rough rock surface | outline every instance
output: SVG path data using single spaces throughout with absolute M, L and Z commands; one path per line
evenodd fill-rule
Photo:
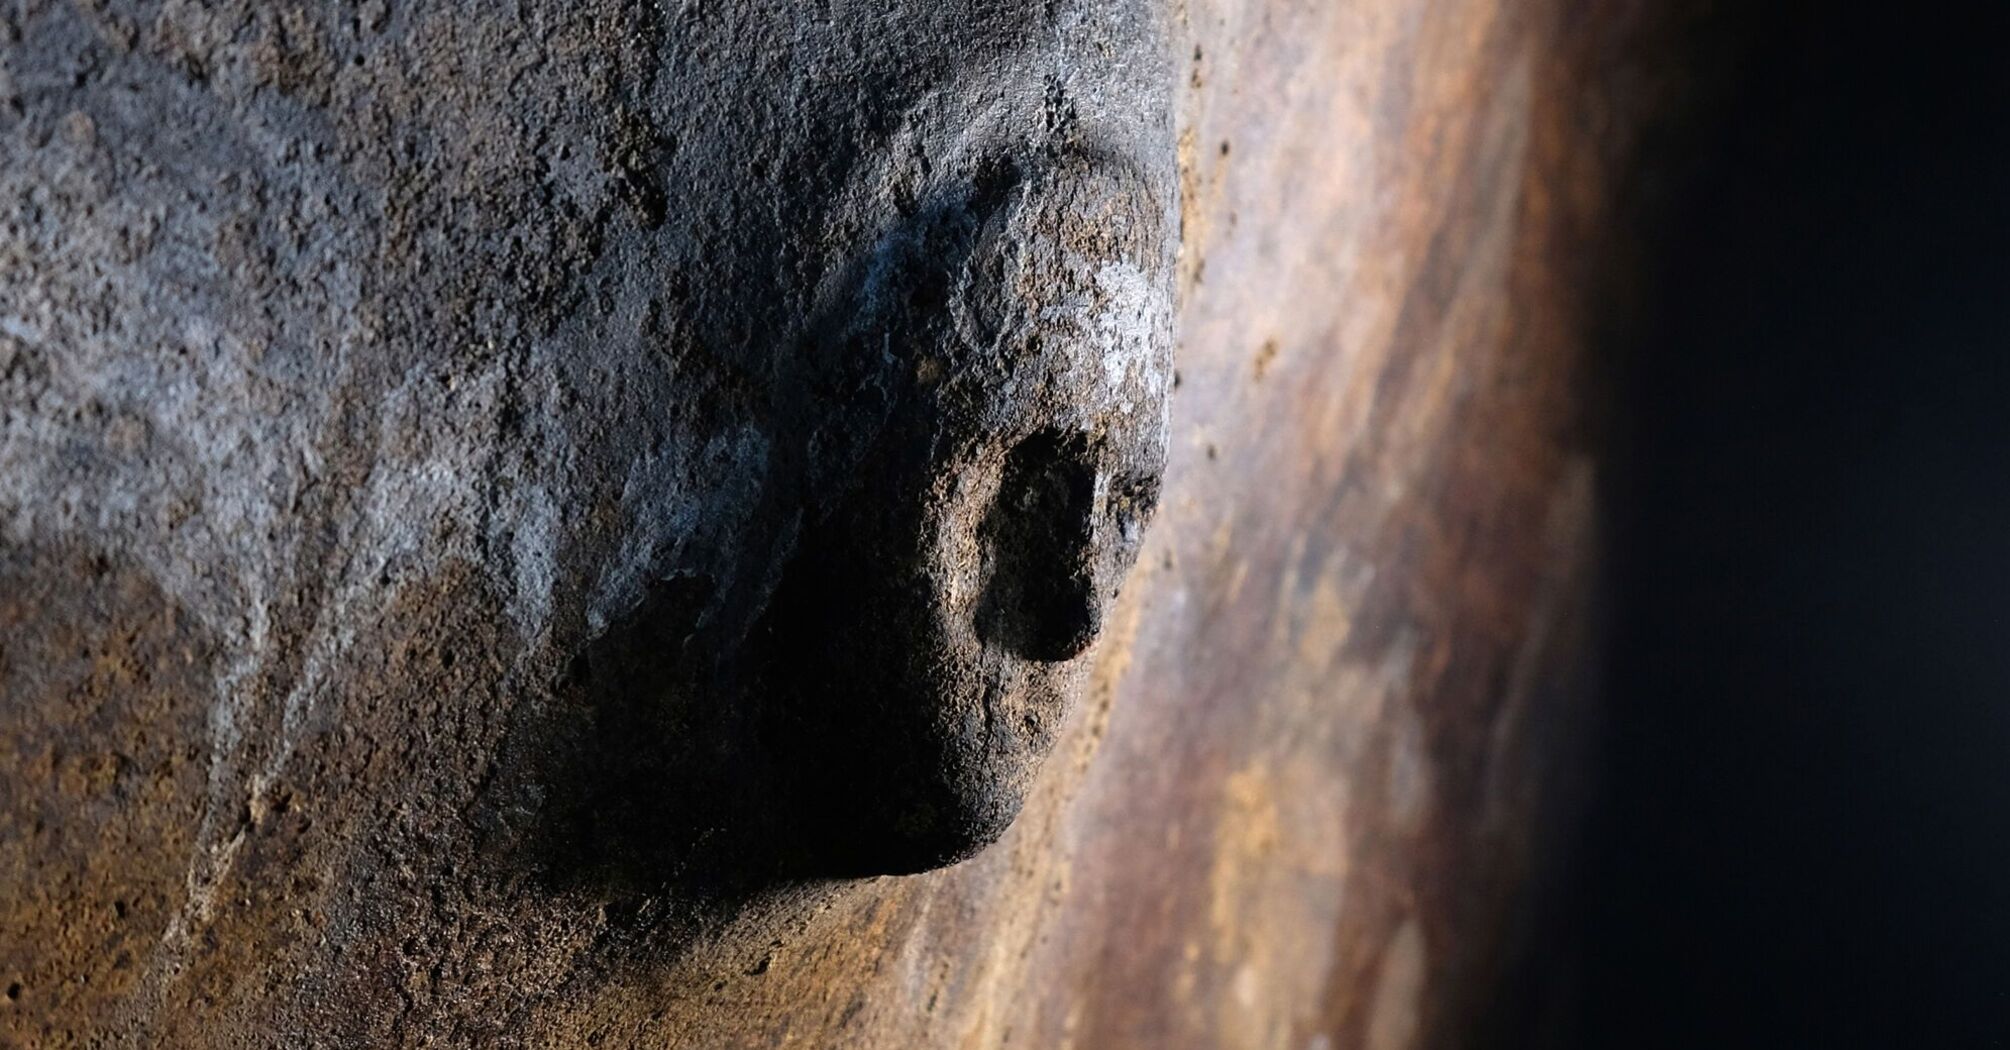
M 722 0 L 499 4 L 26 3 L 0 13 L 0 1008 L 0 1041 L 39 1046 L 684 1045 L 1413 1046 L 1457 1040 L 1504 954 L 1574 690 L 1547 673 L 1570 656 L 1589 558 L 1591 464 L 1574 401 L 1609 181 L 1645 96 L 1622 61 L 1634 15 L 1562 20 L 1561 4 L 1373 2 L 793 3 Z M 946 873 L 858 882 L 963 857 L 1003 833 L 1000 844 Z M 1168 359 L 1179 297 L 1179 382 Z

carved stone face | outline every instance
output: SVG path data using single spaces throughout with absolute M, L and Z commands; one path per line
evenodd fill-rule
M 763 770 L 779 827 L 805 871 L 828 876 L 916 871 L 954 861 L 991 842 L 1009 825 L 1081 682 L 1083 662 L 1157 502 L 1166 438 L 1178 217 L 1161 12 L 1146 4 L 1101 3 L 1042 10 L 987 6 L 979 22 L 1014 42 L 983 61 L 962 62 L 886 93 L 907 100 L 871 121 L 889 127 L 870 150 L 831 145 L 812 110 L 772 145 L 800 225 L 782 234 L 779 255 L 800 249 L 816 279 L 792 287 L 766 270 L 774 243 L 706 258 L 710 280 L 745 264 L 753 280 L 703 289 L 679 331 L 746 390 L 764 453 L 758 506 L 716 546 L 684 545 L 679 563 L 654 567 L 656 578 L 690 581 L 694 645 L 724 668 L 709 686 L 751 717 L 727 750 L 739 771 Z M 717 373 L 699 371 L 694 402 Z
M 786 754 L 804 834 L 839 872 L 912 871 L 956 860 L 996 838 L 1015 815 L 1030 777 L 1053 740 L 1091 644 L 1156 505 L 1164 459 L 1170 379 L 1172 226 L 1165 199 L 1122 157 L 1064 152 L 994 161 L 980 181 L 919 214 L 876 244 L 859 297 L 864 309 L 818 351 L 878 355 L 891 405 L 827 517 L 810 522 L 764 625 L 769 743 Z

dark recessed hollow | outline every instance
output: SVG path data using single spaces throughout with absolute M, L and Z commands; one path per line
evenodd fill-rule
M 990 571 L 979 605 L 977 623 L 980 637 L 1025 659 L 1048 662 L 1068 661 L 1088 647 L 1099 629 L 1100 613 L 1093 559 L 1095 462 L 1093 445 L 1086 433 L 1044 429 L 1021 441 L 1008 455 L 998 494 L 983 524 L 982 538 L 988 546 Z

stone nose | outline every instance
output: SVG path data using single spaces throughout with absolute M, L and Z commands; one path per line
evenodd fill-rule
M 977 630 L 983 641 L 1029 661 L 1058 662 L 1075 658 L 1091 644 L 1099 631 L 1103 612 L 1098 558 L 1099 531 L 1098 450 L 1086 433 L 1044 429 L 1024 439 L 1008 453 L 997 495 L 985 518 L 981 535 L 987 550 L 988 573 L 977 609 Z

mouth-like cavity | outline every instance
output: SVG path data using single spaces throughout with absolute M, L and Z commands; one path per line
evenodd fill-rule
M 850 876 L 920 871 L 966 858 L 1007 830 L 1058 734 L 1117 583 L 1132 564 L 1157 495 L 1170 364 L 1170 219 L 1142 175 L 1120 160 L 1085 153 L 973 165 L 970 186 L 943 186 L 934 201 L 867 245 L 853 287 L 837 283 L 831 310 L 811 339 L 821 362 L 797 390 L 804 416 L 820 422 L 803 464 L 810 510 L 755 631 L 761 761 L 773 765 L 802 874 Z
M 1077 657 L 1093 642 L 1103 617 L 1096 570 L 1098 472 L 1094 447 L 1088 434 L 1044 428 L 1020 442 L 1008 453 L 997 495 L 980 529 L 988 569 L 976 615 L 976 631 L 985 644 L 997 646 L 1025 660 L 1056 663 Z

